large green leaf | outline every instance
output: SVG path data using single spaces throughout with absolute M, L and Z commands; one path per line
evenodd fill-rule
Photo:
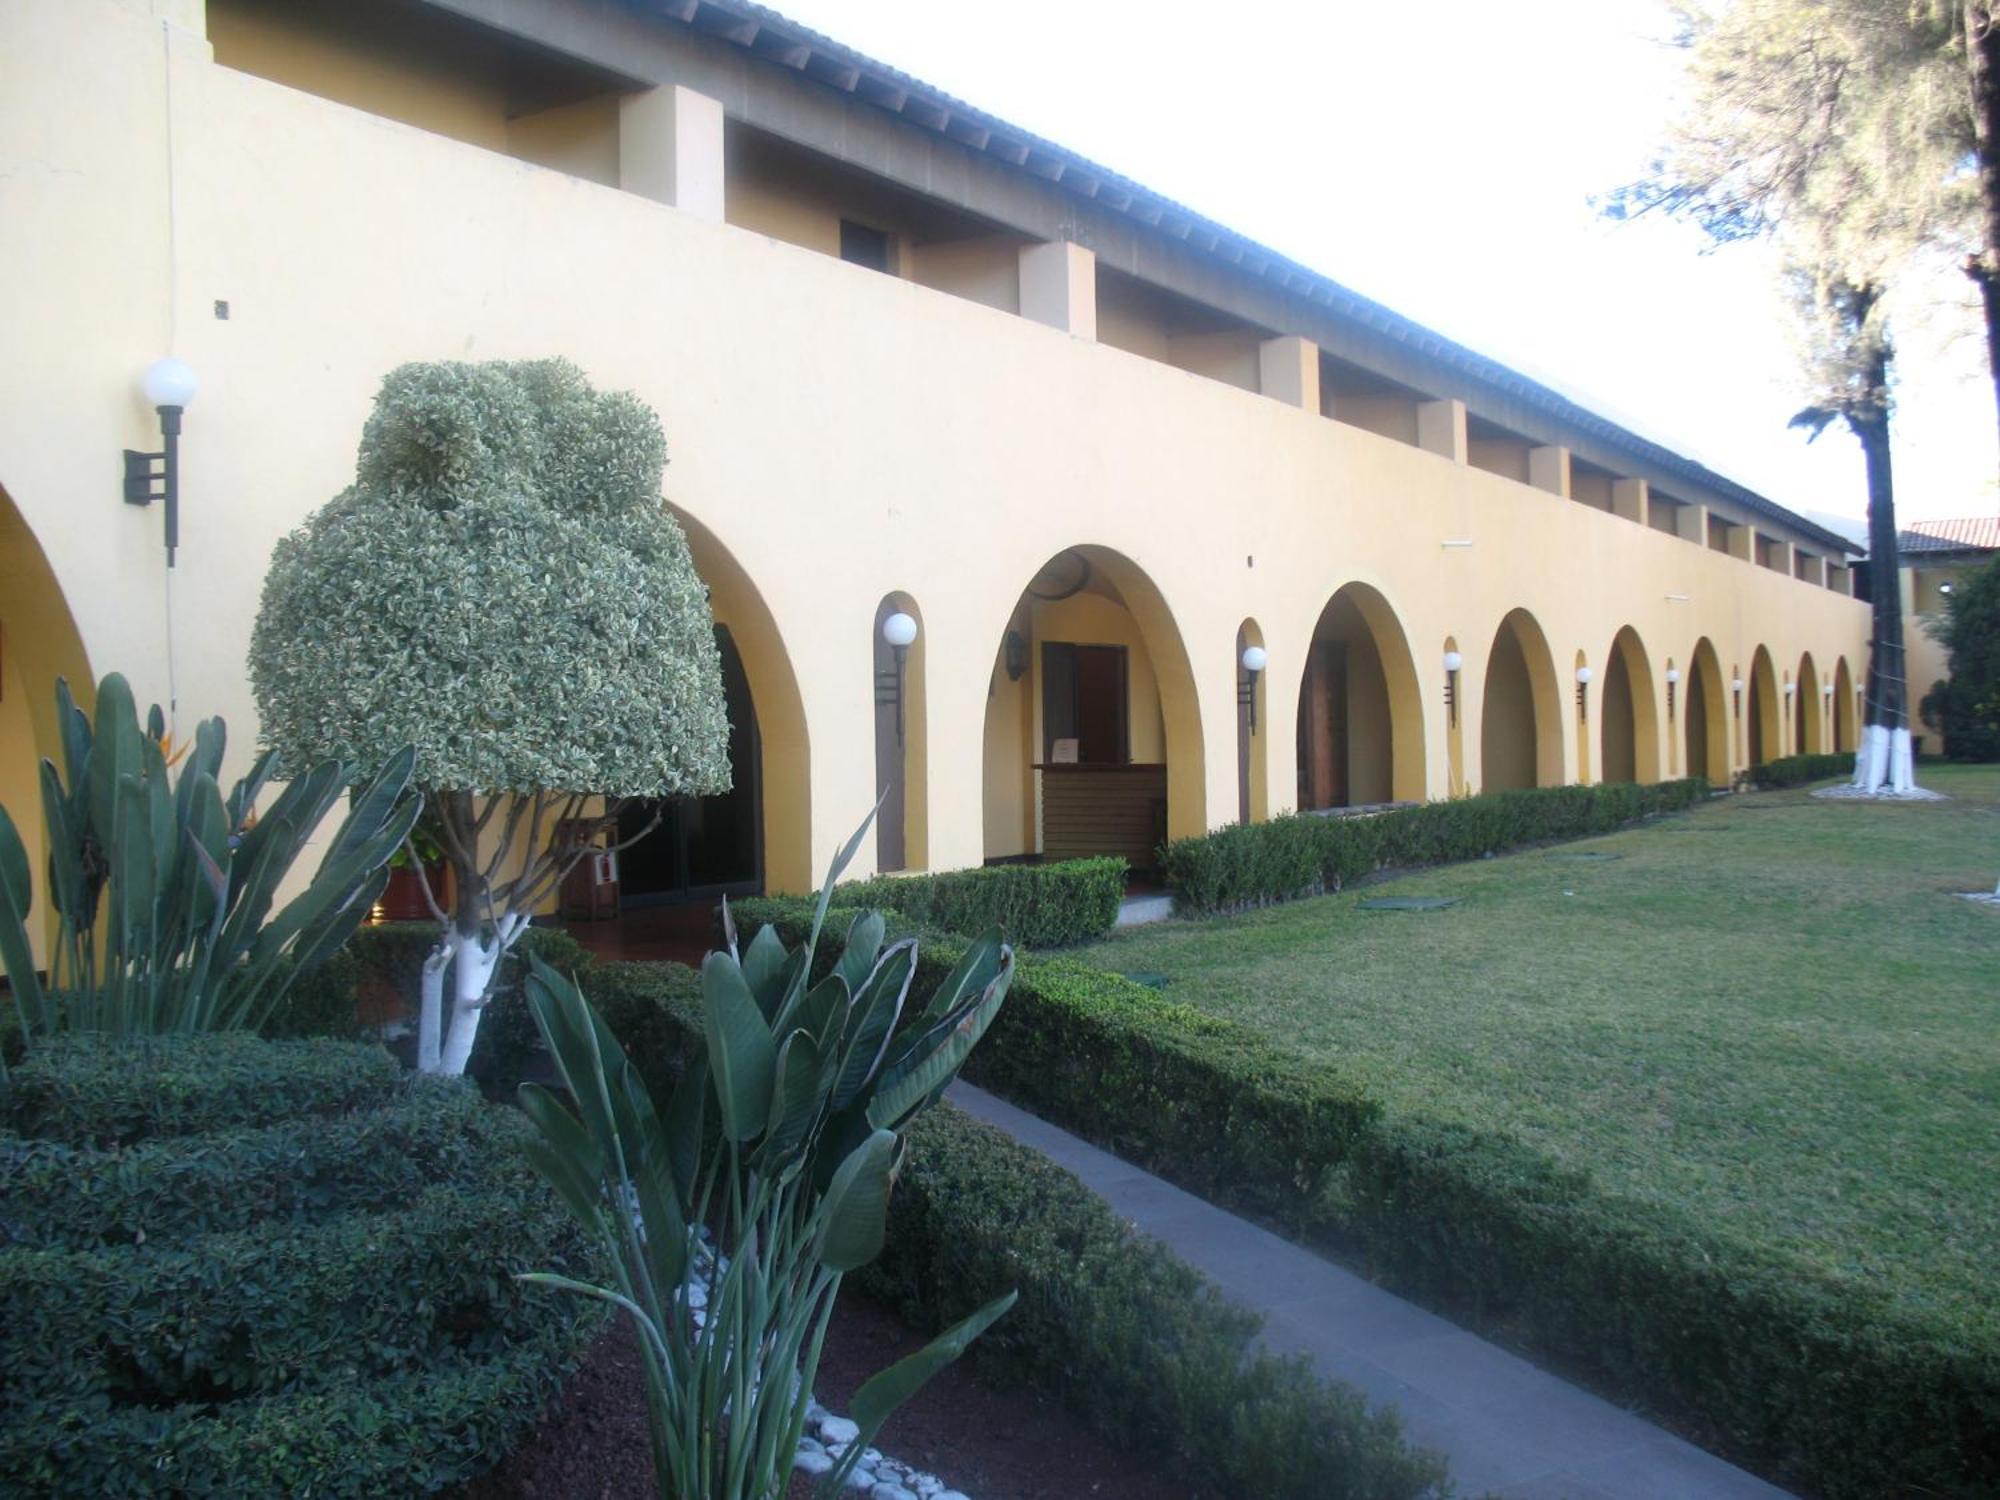
M 871 1446 L 888 1418 L 937 1373 L 958 1359 L 972 1343 L 1015 1304 L 1019 1291 L 1009 1291 L 938 1335 L 922 1349 L 869 1378 L 856 1393 L 850 1407 L 851 1418 L 861 1430 L 835 1468 L 824 1475 L 817 1493 L 824 1500 L 838 1495 L 859 1456 Z
M 889 949 L 865 981 L 852 1008 L 831 1108 L 840 1111 L 860 1097 L 879 1067 L 899 1019 L 915 971 L 916 943 L 907 939 Z
M 144 773 L 145 757 L 131 690 L 120 673 L 107 674 L 98 689 L 96 720 L 88 762 L 88 808 L 91 824 L 100 842 L 110 848 L 117 843 L 121 810 L 119 787 L 125 777 L 137 778 Z
M 888 1206 L 902 1149 L 893 1131 L 877 1130 L 843 1161 L 833 1177 L 820 1208 L 821 1225 L 816 1244 L 817 1258 L 827 1269 L 843 1274 L 873 1261 L 879 1254 L 885 1238 Z
M 741 1144 L 761 1132 L 767 1120 L 774 1083 L 776 1043 L 736 961 L 723 952 L 710 952 L 703 965 L 704 1029 L 710 1066 L 725 1137 Z
M 27 925 L 32 907 L 29 861 L 15 825 L 4 807 L 0 807 L 0 968 L 4 970 L 16 1000 L 24 1033 L 31 1039 L 38 1039 L 44 1032 L 46 1020 L 42 990 L 34 962 Z
M 1012 951 L 1003 948 L 1000 969 L 982 994 L 942 1020 L 902 1061 L 883 1070 L 867 1108 L 869 1123 L 878 1128 L 898 1128 L 917 1108 L 948 1084 L 1000 1012 L 1014 973 Z
M 77 704 L 66 679 L 59 677 L 56 688 L 58 726 L 63 753 L 65 774 L 73 795 L 79 797 L 84 795 L 93 736 L 89 719 Z
M 584 1228 L 595 1229 L 606 1204 L 603 1191 L 604 1157 L 588 1131 L 554 1094 L 540 1084 L 524 1083 L 519 1090 L 518 1103 L 539 1132 L 539 1139 L 528 1141 L 528 1156 Z
M 846 982 L 850 994 L 860 994 L 866 980 L 875 967 L 886 932 L 886 923 L 882 913 L 868 910 L 857 916 L 852 924 L 835 970 Z
M 741 959 L 741 971 L 761 1013 L 774 1024 L 783 995 L 783 979 L 788 953 L 775 927 L 767 924 L 755 935 Z
M 93 879 L 84 862 L 85 830 L 79 818 L 77 805 L 62 787 L 53 764 L 45 759 L 40 766 L 44 821 L 49 847 L 51 886 L 49 894 L 52 905 L 77 929 L 86 931 L 93 927 L 99 880 Z
M 760 1154 L 760 1164 L 766 1171 L 794 1150 L 804 1138 L 820 1112 L 827 1090 L 829 1068 L 814 1038 L 802 1029 L 791 1032 L 779 1048 L 775 1065 L 776 1081 Z

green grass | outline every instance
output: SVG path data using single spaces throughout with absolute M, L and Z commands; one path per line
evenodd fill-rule
M 2000 1328 L 2000 911 L 1958 899 L 2000 879 L 2000 767 L 1925 766 L 1920 780 L 1953 801 L 1891 806 L 1813 800 L 1804 790 L 1737 796 L 1666 821 L 1577 844 L 1443 869 L 1240 916 L 1137 928 L 1079 951 L 1104 969 L 1167 975 L 1169 997 L 1246 1023 L 1365 1086 L 1392 1110 L 1506 1132 L 1589 1176 L 1606 1192 L 1674 1208 L 1718 1237 L 1763 1246 L 1868 1284 L 1906 1315 L 1948 1323 L 1984 1342 Z M 1359 911 L 1360 902 L 1388 895 L 1457 897 L 1445 911 Z M 1578 852 L 1617 853 L 1613 861 L 1566 858 Z

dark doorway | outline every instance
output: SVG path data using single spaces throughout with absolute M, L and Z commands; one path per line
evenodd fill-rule
M 1075 760 L 1083 764 L 1123 764 L 1129 762 L 1128 717 L 1128 669 L 1126 647 L 1047 642 L 1043 644 L 1044 724 L 1044 761 L 1057 762 L 1057 741 L 1074 740 L 1076 748 Z
M 716 628 L 728 720 L 732 791 L 717 796 L 666 800 L 658 826 L 620 853 L 621 902 L 627 908 L 726 895 L 754 894 L 762 890 L 762 823 L 759 738 L 753 703 L 740 657 L 725 626 Z M 629 804 L 620 818 L 620 842 L 638 833 L 651 820 L 656 803 L 649 801 Z

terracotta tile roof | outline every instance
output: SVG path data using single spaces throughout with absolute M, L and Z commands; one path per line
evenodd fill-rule
M 1913 522 L 1899 531 L 1897 548 L 1901 554 L 1910 554 L 1981 551 L 2000 551 L 2000 515 Z

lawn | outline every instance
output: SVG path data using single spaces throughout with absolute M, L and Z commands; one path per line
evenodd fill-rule
M 1607 1192 L 1676 1209 L 1720 1239 L 1739 1238 L 1866 1282 L 1900 1311 L 1989 1343 L 2000 1327 L 2000 910 L 1958 899 L 2000 879 L 2000 767 L 1925 767 L 1921 781 L 1953 800 L 1900 807 L 1815 800 L 1802 791 L 1743 795 L 1621 834 L 1406 877 L 1247 915 L 1134 929 L 1080 951 L 1087 961 L 1116 971 L 1164 973 L 1170 997 L 1247 1024 L 1368 1088 L 1392 1110 L 1500 1130 L 1587 1174 Z M 1359 903 L 1389 895 L 1456 897 L 1449 910 L 1368 912 Z

